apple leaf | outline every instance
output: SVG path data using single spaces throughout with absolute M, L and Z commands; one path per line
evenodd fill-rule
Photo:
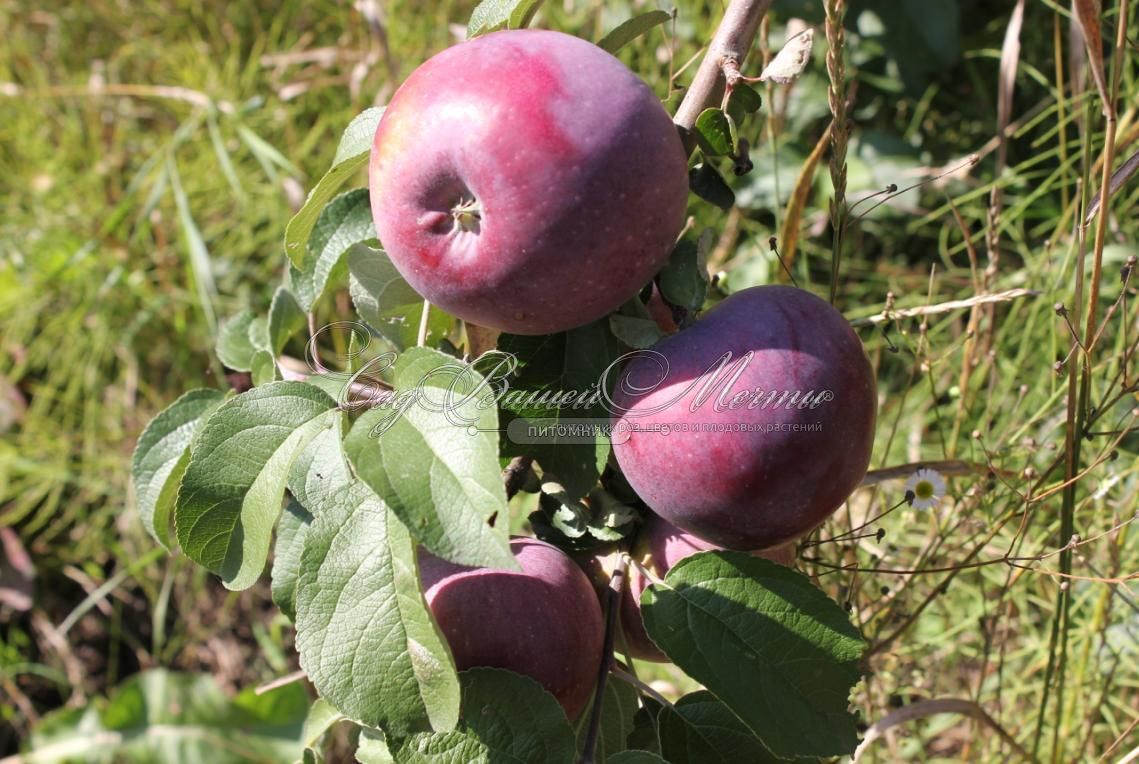
M 381 731 L 363 728 L 360 732 L 354 759 L 360 764 L 394 764 L 395 760 L 390 750 L 385 736 Z
M 491 760 L 488 749 L 475 737 L 467 732 L 455 730 L 441 733 L 421 733 L 410 736 L 403 741 L 394 758 L 395 764 L 490 764 Z
M 567 420 L 591 420 L 600 425 L 608 424 L 609 415 L 600 396 L 589 405 L 542 405 L 541 396 L 553 397 L 574 392 L 590 395 L 603 382 L 610 386 L 615 382 L 616 370 L 608 370 L 621 353 L 620 344 L 609 329 L 608 320 L 603 320 L 559 334 L 542 336 L 500 335 L 498 349 L 513 355 L 519 366 L 517 376 L 505 380 L 511 385 L 499 403 L 508 422 L 517 418 L 554 426 Z M 503 443 L 503 451 L 510 455 L 526 454 L 535 457 L 544 470 L 557 476 L 558 481 L 572 498 L 579 498 L 587 494 L 596 484 L 609 456 L 609 442 L 605 434 L 587 438 L 557 434 L 537 443 L 515 443 L 508 436 Z
M 573 764 L 577 753 L 574 732 L 557 700 L 534 680 L 509 671 L 491 668 L 474 668 L 461 673 L 463 716 L 459 726 L 480 741 L 487 748 L 491 761 L 541 762 L 545 764 Z
M 702 552 L 682 560 L 669 571 L 663 584 L 650 585 L 641 596 L 642 612 L 648 636 L 686 673 L 706 687 L 748 726 L 776 757 L 848 755 L 857 745 L 856 720 L 848 709 L 850 691 L 861 676 L 859 661 L 866 645 L 842 609 L 801 574 L 764 559 L 737 552 Z
M 495 407 L 473 393 L 480 389 L 487 394 L 482 378 L 469 365 L 440 352 L 424 348 L 410 348 L 397 359 L 393 378 L 396 400 L 407 402 L 404 406 L 378 406 L 364 413 L 354 424 L 344 444 L 358 476 L 382 498 L 418 540 L 433 554 L 461 565 L 517 569 L 517 563 L 509 549 L 507 507 L 498 456 L 498 419 Z
M 336 427 L 341 414 L 328 394 L 301 382 L 282 381 L 256 387 L 223 403 L 195 435 L 174 512 L 178 541 L 188 557 L 221 576 L 227 588 L 238 590 L 252 586 L 264 569 L 274 525 L 279 517 L 288 467 L 304 445 L 324 428 Z
M 285 249 L 293 267 L 302 268 L 310 236 L 322 210 L 348 178 L 366 163 L 384 108 L 374 107 L 366 110 L 353 119 L 343 133 L 334 157 L 332 166 L 311 191 L 302 207 L 287 224 L 285 235 Z
M 362 242 L 377 239 L 370 206 L 368 188 L 350 190 L 336 197 L 322 209 L 308 240 L 305 255 L 300 267 L 290 265 L 290 280 L 300 306 L 307 311 L 322 297 L 328 284 L 341 277 L 344 271 L 344 256 L 352 245 Z
M 272 300 L 268 318 L 268 328 L 271 345 L 270 349 L 274 357 L 278 357 L 291 337 L 305 328 L 307 324 L 305 313 L 292 293 L 286 288 L 282 286 L 277 289 Z
M 661 294 L 668 303 L 693 311 L 700 309 L 704 304 L 710 280 L 707 271 L 706 258 L 711 242 L 709 236 L 701 236 L 698 243 L 686 238 L 681 240 L 674 249 L 669 261 L 659 275 L 658 283 Z M 710 228 L 705 234 L 711 233 Z
M 519 29 L 528 27 L 544 0 L 482 0 L 472 12 L 467 29 L 467 38 L 470 39 L 502 28 Z
M 37 762 L 86 761 L 143 762 L 180 762 L 207 761 L 213 764 L 247 764 L 252 761 L 289 763 L 302 756 L 302 728 L 309 704 L 302 684 L 291 684 L 259 695 L 247 690 L 230 701 L 209 674 L 181 674 L 157 668 L 134 675 L 113 691 L 107 704 L 91 704 L 83 709 L 66 709 L 45 716 L 32 732 L 26 757 L 22 761 Z
M 724 211 L 729 211 L 735 203 L 735 194 L 717 170 L 705 160 L 704 162 L 689 170 L 689 185 L 693 193 Z
M 612 314 L 609 318 L 610 329 L 615 337 L 629 347 L 637 349 L 644 349 L 650 347 L 664 337 L 664 333 L 653 319 L 636 316 L 627 316 L 619 314 Z
M 659 25 L 663 24 L 674 18 L 676 11 L 653 10 L 631 18 L 621 23 L 602 38 L 597 45 L 613 55 L 628 43 Z
M 606 764 L 676 764 L 678 763 L 665 760 L 653 752 L 641 750 L 625 750 L 610 757 L 606 760 Z
M 641 706 L 636 712 L 633 719 L 633 728 L 627 738 L 627 744 L 631 749 L 645 750 L 660 754 L 660 744 L 658 732 L 658 718 L 662 705 L 652 698 L 646 696 L 641 698 Z
M 317 514 L 336 497 L 339 491 L 354 479 L 343 452 L 342 444 L 343 434 L 340 424 L 343 420 L 338 420 L 337 425 L 322 431 L 302 449 L 290 467 L 287 479 L 287 486 L 292 496 L 312 514 Z
M 696 121 L 695 126 L 697 141 L 704 154 L 710 157 L 730 155 L 734 153 L 734 147 L 735 143 L 734 134 L 729 117 L 724 111 L 716 108 L 709 108 L 701 112 Z
M 274 381 L 280 381 L 282 377 L 271 352 L 266 350 L 257 350 L 252 357 L 250 374 L 253 385 L 258 386 L 264 385 Z
M 271 350 L 266 320 L 254 315 L 251 311 L 245 310 L 224 322 L 219 332 L 216 349 L 218 357 L 226 367 L 239 371 L 251 371 L 254 355 L 260 350 Z
M 354 480 L 343 452 L 342 443 L 343 434 L 342 419 L 338 419 L 336 425 L 320 432 L 302 449 L 290 467 L 287 478 L 287 486 L 294 499 L 286 506 L 278 526 L 272 575 L 272 599 L 291 620 L 295 621 L 295 592 L 300 573 L 302 552 L 314 515 L 333 503 L 341 491 Z
M 317 511 L 303 549 L 296 595 L 296 639 L 301 665 L 319 693 L 350 717 L 398 736 L 429 729 L 444 730 L 454 728 L 459 713 L 459 683 L 450 654 L 432 620 L 419 587 L 413 539 L 381 500 L 359 482 L 351 482 L 327 497 Z
M 745 83 L 740 82 L 735 85 L 729 98 L 726 111 L 729 116 L 739 124 L 747 115 L 757 112 L 762 107 L 762 97 L 755 89 Z
M 179 486 L 189 460 L 189 449 L 194 434 L 203 421 L 221 404 L 225 394 L 215 389 L 197 389 L 186 393 L 152 419 L 140 436 L 133 455 L 132 475 L 139 515 L 144 527 L 159 544 L 168 549 L 173 545 L 170 536 L 170 513 L 174 506 Z
M 302 741 L 306 747 L 314 747 L 318 745 L 322 737 L 337 723 L 348 718 L 344 714 L 333 706 L 327 699 L 317 698 L 309 709 L 304 723 Z
M 775 764 L 781 760 L 770 753 L 746 725 L 710 692 L 700 691 L 682 697 L 674 706 L 662 708 L 658 717 L 659 735 L 662 755 L 669 761 L 678 764 L 686 762 L 698 762 L 710 764 L 732 764 L 743 761 L 759 764 Z
M 635 716 L 638 709 L 639 692 L 630 685 L 610 674 L 607 680 L 604 694 L 601 721 L 595 751 L 597 761 L 606 761 L 612 756 L 628 748 L 627 739 L 633 729 Z M 578 731 L 578 749 L 584 744 L 588 726 L 583 724 Z M 590 712 L 588 708 L 582 715 L 586 718 Z
M 423 300 L 402 277 L 382 250 L 364 243 L 357 243 L 348 250 L 347 257 L 350 279 L 350 293 L 358 314 L 370 326 L 400 350 L 417 344 L 419 326 L 422 316 Z M 452 326 L 452 318 L 432 305 L 430 309 L 426 339 L 430 342 L 443 337 Z
M 292 500 L 286 506 L 278 523 L 276 543 L 274 547 L 274 557 L 271 574 L 271 596 L 274 603 L 290 620 L 295 621 L 296 617 L 295 608 L 296 586 L 300 573 L 301 556 L 306 538 L 311 527 L 313 516 L 297 500 Z

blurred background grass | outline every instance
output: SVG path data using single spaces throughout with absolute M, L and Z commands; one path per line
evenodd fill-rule
M 0 1 L 0 519 L 5 557 L 0 573 L 0 754 L 14 751 L 35 721 L 56 707 L 80 707 L 141 668 L 160 666 L 210 672 L 229 689 L 256 684 L 295 669 L 290 629 L 261 588 L 230 594 L 197 567 L 157 554 L 134 514 L 128 476 L 133 442 L 148 419 L 187 388 L 228 384 L 211 348 L 218 321 L 247 306 L 263 312 L 285 266 L 281 242 L 286 221 L 331 160 L 341 130 L 357 112 L 386 98 L 416 64 L 459 38 L 473 3 L 370 0 L 357 2 L 100 0 L 79 4 Z M 1070 87 L 1068 7 L 1046 0 L 1027 2 L 1005 168 L 996 173 L 998 65 L 1013 3 L 982 0 L 856 0 L 848 12 L 848 66 L 856 83 L 848 190 L 851 199 L 939 176 L 978 151 L 978 163 L 874 206 L 862 203 L 848 237 L 839 305 L 853 319 L 880 312 L 892 292 L 899 308 L 974 296 L 977 282 L 951 198 L 984 270 L 990 236 L 998 254 L 989 291 L 1029 287 L 1041 294 L 981 312 L 974 336 L 967 333 L 968 310 L 886 322 L 862 331 L 880 378 L 882 404 L 874 467 L 952 459 L 982 465 L 979 473 L 952 478 L 947 501 L 936 511 L 895 510 L 853 539 L 849 532 L 902 499 L 897 481 L 861 493 L 801 554 L 801 565 L 850 610 L 874 646 L 871 676 L 853 699 L 867 724 L 921 699 L 956 697 L 976 701 L 1021 744 L 1054 761 L 1075 761 L 1135 746 L 1129 727 L 1139 715 L 1136 603 L 1126 584 L 1076 579 L 1067 589 L 1071 625 L 1064 672 L 1051 671 L 1060 580 L 1025 567 L 1057 568 L 1054 558 L 1011 565 L 1002 555 L 1038 556 L 1061 547 L 1059 496 L 1026 505 L 1019 497 L 1063 448 L 1064 380 L 1051 367 L 1069 351 L 1070 337 L 1051 305 L 1071 299 L 1075 265 L 1073 223 L 1084 140 L 1094 160 L 1102 148 L 1102 123 L 1085 89 Z M 704 204 L 696 222 L 717 231 L 711 263 L 728 290 L 783 278 L 767 239 L 782 233 L 792 188 L 829 121 L 821 25 L 813 65 L 793 87 L 765 90 L 764 120 L 748 126 L 755 170 L 731 181 L 738 204 L 726 214 Z M 1135 515 L 1136 438 L 1095 435 L 1086 451 L 1118 451 L 1085 476 L 1077 507 L 1077 532 L 1097 540 L 1079 548 L 1075 572 L 1091 578 L 1118 578 L 1137 568 L 1139 553 L 1122 523 Z M 997 761 L 1012 749 L 976 722 L 946 713 L 897 726 L 869 754 L 879 760 Z M 675 26 L 634 42 L 621 55 L 665 99 L 670 76 L 701 51 L 720 15 L 720 4 L 684 1 Z M 799 283 L 825 293 L 830 264 L 825 157 L 809 184 L 792 271 Z M 594 39 L 651 3 L 618 0 L 549 0 L 536 23 Z M 1136 249 L 1135 189 L 1115 200 L 1103 297 L 1104 311 L 1121 293 L 1116 271 Z M 1134 329 L 1134 311 L 1125 302 L 1110 324 L 1097 359 L 1094 402 L 1103 399 Z M 821 0 L 776 1 L 764 46 L 778 50 L 790 19 L 822 24 Z M 1129 62 L 1122 76 L 1120 154 L 1135 140 L 1136 70 Z M 1115 400 L 1101 430 L 1112 430 L 1136 402 L 1130 393 Z M 987 209 L 994 184 L 1003 190 L 1003 213 L 991 222 Z

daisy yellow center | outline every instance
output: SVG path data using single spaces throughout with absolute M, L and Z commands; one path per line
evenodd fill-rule
M 935 491 L 934 485 L 929 480 L 921 480 L 915 485 L 914 490 L 916 498 L 926 500 L 933 498 Z

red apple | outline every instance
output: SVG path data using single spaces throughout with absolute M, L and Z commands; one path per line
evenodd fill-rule
M 803 290 L 786 286 L 761 286 L 734 293 L 691 326 L 663 340 L 628 362 L 613 394 L 613 451 L 629 484 L 654 512 L 679 528 L 725 548 L 749 550 L 779 546 L 808 533 L 843 503 L 864 477 L 871 456 L 876 410 L 876 381 L 859 339 L 840 313 L 823 300 Z
M 579 567 L 558 548 L 536 539 L 516 538 L 509 542 L 522 572 L 458 566 L 421 551 L 420 572 L 427 603 L 449 645 L 459 670 L 483 666 L 507 669 L 534 679 L 554 695 L 570 719 L 575 718 L 589 701 L 602 658 L 604 626 L 600 605 L 591 583 Z
M 519 334 L 544 334 L 568 329 L 601 318 L 635 295 L 665 265 L 684 220 L 688 192 L 687 159 L 676 128 L 654 93 L 616 58 L 587 41 L 553 31 L 517 30 L 489 34 L 444 50 L 415 70 L 394 95 L 377 129 L 370 164 L 371 205 L 377 232 L 390 259 L 415 290 L 442 309 L 476 324 Z
M 642 565 L 658 577 L 663 578 L 671 568 L 681 560 L 702 551 L 716 550 L 721 548 L 683 531 L 657 517 L 649 517 L 639 535 L 636 546 L 631 554 Z M 621 624 L 625 639 L 624 643 L 632 657 L 644 660 L 663 662 L 669 660 L 652 641 L 646 632 L 641 615 L 640 596 L 651 583 L 634 564 L 628 570 L 628 586 L 622 598 Z M 795 556 L 794 545 L 788 545 L 753 553 L 758 556 L 788 567 L 793 564 Z

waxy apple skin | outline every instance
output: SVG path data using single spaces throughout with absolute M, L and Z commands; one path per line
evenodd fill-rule
M 602 656 L 604 626 L 600 604 L 591 583 L 579 567 L 558 548 L 536 539 L 516 538 L 509 543 L 522 572 L 458 566 L 421 551 L 419 558 L 421 580 L 428 606 L 448 643 L 458 670 L 486 666 L 507 669 L 534 679 L 554 695 L 570 719 L 574 719 L 590 700 Z
M 370 159 L 370 193 L 374 221 L 381 242 L 398 271 L 426 299 L 454 315 L 477 324 L 519 334 L 546 334 L 573 328 L 605 316 L 636 294 L 665 264 L 683 224 L 688 194 L 687 159 L 678 132 L 656 95 L 618 60 L 588 41 L 548 30 L 511 30 L 486 35 L 442 51 L 413 72 L 395 94 L 380 121 Z
M 863 479 L 871 457 L 876 411 L 876 387 L 873 373 L 859 339 L 843 316 L 825 301 L 805 291 L 788 286 L 761 286 L 740 291 L 723 301 L 694 324 L 652 346 L 651 353 L 631 360 L 622 372 L 613 395 L 613 451 L 628 482 L 651 509 L 672 524 L 703 539 L 729 549 L 748 550 L 778 546 L 808 533 L 841 505 Z M 753 354 L 734 380 L 728 372 L 749 353 Z M 700 401 L 705 383 L 725 380 Z M 724 372 L 716 376 L 720 358 L 732 354 Z M 782 391 L 800 395 L 791 406 Z M 798 407 L 805 397 L 815 406 Z
M 683 559 L 699 552 L 716 550 L 721 548 L 681 530 L 657 517 L 649 517 L 639 535 L 632 556 L 662 580 L 669 570 Z M 632 657 L 649 661 L 664 662 L 668 659 L 649 637 L 643 623 L 640 602 L 641 594 L 651 583 L 634 564 L 628 568 L 628 587 L 624 594 L 620 612 L 624 643 Z M 792 566 L 795 556 L 794 544 L 786 545 L 752 554 L 788 567 Z

